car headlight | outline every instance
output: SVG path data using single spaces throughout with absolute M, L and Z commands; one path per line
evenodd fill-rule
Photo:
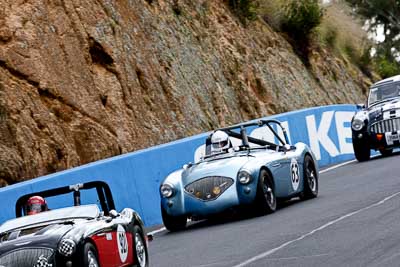
M 242 184 L 248 184 L 251 180 L 251 176 L 249 172 L 245 171 L 240 171 L 238 175 L 238 181 Z
M 352 123 L 352 129 L 356 131 L 357 131 L 361 130 L 364 126 L 364 121 L 363 121 L 360 119 L 354 119 Z
M 69 239 L 63 239 L 59 244 L 58 249 L 59 253 L 63 255 L 68 257 L 70 256 L 74 253 L 76 248 L 76 244 L 73 240 Z
M 172 196 L 174 192 L 174 189 L 172 185 L 165 183 L 166 184 L 162 184 L 162 186 L 160 188 L 160 192 L 163 197 L 168 198 Z

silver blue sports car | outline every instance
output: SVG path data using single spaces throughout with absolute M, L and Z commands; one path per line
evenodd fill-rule
M 275 212 L 277 200 L 287 200 L 294 197 L 308 199 L 317 197 L 318 191 L 318 169 L 317 162 L 312 152 L 306 144 L 298 143 L 293 146 L 289 144 L 288 137 L 280 122 L 275 120 L 261 120 L 254 122 L 241 124 L 226 128 L 216 130 L 206 139 L 204 153 L 198 162 L 184 165 L 182 169 L 176 171 L 167 176 L 160 186 L 162 216 L 165 227 L 172 232 L 186 228 L 187 218 L 206 218 L 229 209 L 237 207 L 249 206 L 260 214 L 265 214 Z

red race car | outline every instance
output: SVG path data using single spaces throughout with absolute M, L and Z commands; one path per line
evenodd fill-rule
M 92 267 L 99 266 L 105 267 L 132 266 L 144 267 L 149 265 L 147 242 L 148 238 L 145 234 L 143 223 L 138 213 L 129 208 L 125 208 L 119 213 L 115 211 L 115 206 L 109 186 L 105 182 L 95 181 L 82 184 L 78 184 L 25 195 L 19 198 L 16 204 L 16 219 L 9 220 L 0 226 L 0 267 L 23 267 L 88 266 Z M 74 201 L 74 206 L 64 208 L 49 210 L 44 199 L 65 194 L 72 194 Z M 99 204 L 81 205 L 81 191 L 87 191 L 97 192 Z

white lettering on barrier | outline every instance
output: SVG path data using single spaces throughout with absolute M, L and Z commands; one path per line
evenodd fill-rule
M 350 154 L 354 153 L 353 147 L 351 141 L 350 143 L 346 142 L 346 139 L 351 139 L 352 135 L 351 126 L 347 127 L 345 127 L 344 123 L 349 123 L 349 125 L 354 114 L 354 112 L 339 111 L 335 113 L 336 128 L 338 137 L 339 145 L 340 150 L 341 154 Z
M 334 115 L 334 111 L 323 112 L 320 123 L 317 130 L 317 128 L 314 114 L 306 117 L 307 129 L 308 129 L 309 137 L 310 148 L 314 153 L 318 161 L 321 159 L 320 144 L 324 147 L 331 157 L 335 157 L 339 155 L 339 152 L 333 141 L 332 141 L 328 135 L 329 129 Z

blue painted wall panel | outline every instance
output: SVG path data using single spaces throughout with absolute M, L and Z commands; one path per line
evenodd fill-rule
M 0 189 L 0 202 L 3 210 L 0 216 L 0 223 L 15 216 L 14 205 L 20 195 L 66 185 L 96 180 L 101 180 L 108 183 L 113 193 L 115 203 L 118 210 L 128 206 L 139 212 L 147 226 L 161 223 L 160 211 L 159 186 L 162 180 L 170 173 L 190 161 L 194 162 L 194 155 L 197 148 L 204 144 L 207 133 L 205 133 L 170 143 L 92 163 L 79 167 L 27 181 Z M 301 142 L 308 144 L 319 157 L 320 166 L 325 166 L 354 158 L 351 146 L 351 137 L 348 136 L 351 116 L 356 109 L 354 105 L 334 105 L 301 110 L 268 117 L 276 119 L 286 124 L 292 143 Z M 49 199 L 50 209 L 73 203 L 71 197 L 66 196 L 56 199 Z M 96 201 L 93 194 L 82 194 L 83 203 Z

